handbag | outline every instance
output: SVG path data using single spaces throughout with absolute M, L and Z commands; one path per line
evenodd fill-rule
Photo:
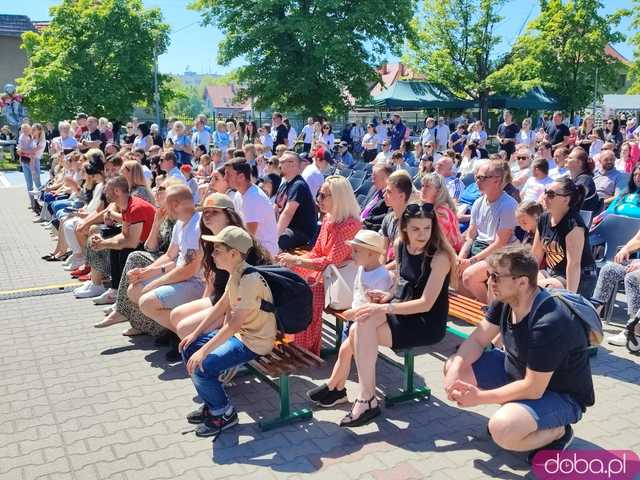
M 345 310 L 351 308 L 353 300 L 353 288 L 358 268 L 354 261 L 349 261 L 339 267 L 331 264 L 323 271 L 323 276 L 325 296 L 325 306 L 335 310 Z

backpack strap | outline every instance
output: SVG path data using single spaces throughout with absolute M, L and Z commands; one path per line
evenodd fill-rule
M 274 304 L 265 300 L 266 299 L 261 299 L 260 310 L 269 313 L 275 313 L 276 308 Z M 249 266 L 242 272 L 241 277 L 247 274 L 258 273 L 262 277 L 264 282 L 268 284 L 268 283 L 256 268 Z

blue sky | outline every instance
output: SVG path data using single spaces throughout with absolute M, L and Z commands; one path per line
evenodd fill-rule
M 183 73 L 187 67 L 197 73 L 225 73 L 239 64 L 239 61 L 225 68 L 217 64 L 217 46 L 223 34 L 214 27 L 201 27 L 199 23 L 200 17 L 197 12 L 185 9 L 190 0 L 142 0 L 146 7 L 158 7 L 162 10 L 165 20 L 171 27 L 171 44 L 167 53 L 163 54 L 159 60 L 160 71 L 164 73 Z M 533 19 L 539 11 L 538 0 L 509 0 L 501 13 L 504 18 L 499 31 L 502 38 L 501 50 L 506 51 L 528 20 Z M 49 18 L 48 11 L 49 7 L 58 4 L 58 0 L 29 0 L 12 2 L 5 1 L 0 13 L 28 15 L 32 20 L 45 20 Z M 619 8 L 632 8 L 632 0 L 604 0 L 605 7 L 602 13 L 610 13 Z M 627 42 L 615 46 L 619 52 L 631 60 L 633 56 L 633 49 Z M 629 30 L 629 20 L 625 20 L 620 26 L 620 31 L 626 34 Z

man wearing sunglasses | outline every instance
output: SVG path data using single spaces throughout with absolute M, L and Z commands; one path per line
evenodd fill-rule
M 588 339 L 581 321 L 562 304 L 537 285 L 538 263 L 528 247 L 511 246 L 489 256 L 488 283 L 495 301 L 489 308 L 486 319 L 481 321 L 471 335 L 445 364 L 445 389 L 449 398 L 465 408 L 485 404 L 497 404 L 501 407 L 488 421 L 488 431 L 493 441 L 504 449 L 521 452 L 530 452 L 528 459 L 531 464 L 534 456 L 540 450 L 566 450 L 573 439 L 572 424 L 578 422 L 587 408 L 595 402 L 588 352 Z M 505 350 L 491 349 L 491 342 L 500 333 L 502 337 Z
M 482 164 L 478 169 L 475 177 L 478 188 L 483 195 L 476 200 L 472 206 L 470 224 L 466 232 L 466 239 L 458 257 L 463 286 L 473 297 L 484 303 L 487 303 L 487 289 L 486 285 L 487 269 L 486 258 L 499 249 L 514 241 L 514 229 L 516 225 L 515 211 L 518 203 L 509 195 L 503 191 L 505 171 L 502 162 L 494 160 Z

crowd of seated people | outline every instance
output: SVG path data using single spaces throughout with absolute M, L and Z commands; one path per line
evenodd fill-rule
M 123 336 L 151 335 L 168 348 L 167 361 L 183 360 L 204 405 L 187 416 L 200 436 L 215 436 L 239 421 L 224 384 L 238 366 L 271 351 L 278 334 L 274 314 L 260 307 L 274 297 L 259 272 L 242 273 L 250 266 L 276 263 L 293 271 L 308 283 L 312 294 L 312 317 L 306 330 L 288 339 L 314 354 L 320 355 L 323 311 L 326 305 L 324 270 L 353 260 L 357 268 L 345 337 L 330 379 L 308 395 L 319 406 L 330 407 L 347 400 L 345 383 L 355 359 L 359 385 L 352 408 L 340 425 L 350 427 L 366 424 L 382 412 L 375 395 L 377 347 L 400 349 L 439 343 L 445 335 L 450 289 L 489 305 L 487 320 L 447 364 L 445 381 L 449 398 L 464 407 L 486 402 L 503 405 L 488 426 L 495 441 L 506 449 L 530 450 L 568 440 L 570 427 L 593 402 L 583 356 L 570 357 L 581 339 L 552 339 L 559 344 L 556 358 L 536 358 L 529 366 L 522 338 L 511 332 L 502 344 L 519 359 L 507 373 L 496 368 L 500 355 L 481 356 L 484 347 L 505 331 L 500 309 L 513 306 L 515 324 L 528 315 L 534 297 L 549 288 L 563 288 L 587 297 L 607 295 L 605 276 L 615 276 L 635 291 L 635 268 L 624 270 L 619 267 L 640 244 L 634 239 L 598 279 L 582 210 L 623 214 L 636 208 L 640 171 L 625 146 L 623 162 L 615 162 L 614 150 L 605 143 L 592 158 L 585 143 L 574 145 L 560 112 L 534 135 L 528 119 L 522 132 L 509 111 L 498 129 L 499 153 L 489 154 L 483 123 L 458 123 L 450 136 L 443 123 L 428 119 L 417 146 L 406 146 L 408 131 L 399 114 L 384 126 L 369 124 L 356 150 L 350 142 L 336 144 L 330 123 L 312 118 L 302 131 L 303 154 L 296 153 L 292 127 L 275 111 L 270 125 L 228 121 L 209 128 L 206 116 L 198 116 L 190 130 L 183 122 L 172 122 L 164 139 L 155 126 L 129 121 L 125 137 L 109 137 L 91 121 L 76 128 L 77 146 L 54 151 L 51 180 L 36 193 L 37 219 L 56 236 L 56 248 L 43 259 L 59 263 L 83 284 L 74 291 L 75 297 L 103 306 L 105 317 L 94 322 L 96 329 L 127 323 Z M 568 359 L 581 368 L 582 388 L 565 389 L 561 381 L 571 375 Z M 563 420 L 535 417 L 551 403 L 563 409 Z M 63 121 L 58 144 L 69 147 L 67 127 Z M 524 414 L 509 402 L 526 403 L 531 408 Z M 547 403 L 534 403 L 545 392 L 555 393 Z M 547 308 L 534 313 L 553 323 Z M 512 381 L 513 396 L 499 390 Z M 497 394 L 479 395 L 478 387 Z M 629 315 L 637 315 L 635 301 Z

